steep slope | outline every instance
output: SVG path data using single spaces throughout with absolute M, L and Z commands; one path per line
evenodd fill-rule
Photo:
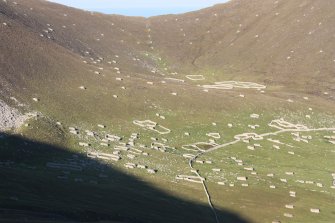
M 126 72 L 150 73 L 155 70 L 159 73 L 197 73 L 209 75 L 214 73 L 214 80 L 220 81 L 224 78 L 234 78 L 240 80 L 254 80 L 278 87 L 284 87 L 320 95 L 324 92 L 332 91 L 334 84 L 334 23 L 333 2 L 329 1 L 250 1 L 236 0 L 199 11 L 180 15 L 160 16 L 147 19 L 118 16 L 113 16 L 81 11 L 43 1 L 27 0 L 14 4 L 1 2 L 2 18 L 10 24 L 9 19 L 24 26 L 25 30 L 35 34 L 37 40 L 46 39 L 50 43 L 58 45 L 80 56 L 87 62 L 103 65 L 105 69 L 121 68 Z M 107 62 L 115 60 L 115 55 L 121 57 L 115 66 L 108 66 Z M 157 62 L 164 65 L 156 68 Z M 161 57 L 164 61 L 156 61 Z
M 43 1 L 31 1 L 17 1 L 16 5 L 13 1 L 1 2 L 1 36 L 1 50 L 0 82 L 2 86 L 1 91 L 3 98 L 13 96 L 29 105 L 42 111 L 52 112 L 55 119 L 60 118 L 66 111 L 70 120 L 77 116 L 84 115 L 86 120 L 99 116 L 94 106 L 86 106 L 91 103 L 101 107 L 101 117 L 108 113 L 111 106 L 116 114 L 122 114 L 123 104 L 113 107 L 113 94 L 121 94 L 121 83 L 115 80 L 116 77 L 125 79 L 122 84 L 137 87 L 133 83 L 137 82 L 141 76 L 150 74 L 149 78 L 154 78 L 151 69 L 156 63 L 154 59 L 144 55 L 148 47 L 144 40 L 140 41 L 145 32 L 143 18 L 130 18 L 88 13 Z M 81 86 L 88 88 L 86 97 L 82 96 Z M 31 100 L 35 97 L 42 101 L 39 105 Z M 135 96 L 133 105 L 139 102 Z M 77 113 L 85 109 L 86 113 Z M 140 98 L 145 96 L 136 93 Z M 126 101 L 131 104 L 131 99 Z M 102 90 L 101 94 L 97 89 Z M 135 79 L 130 79 L 130 75 Z
M 311 0 L 287 1 L 233 0 L 228 3 L 181 15 L 170 15 L 147 18 L 118 16 L 87 12 L 40 0 L 0 0 L 0 111 L 6 116 L 0 120 L 0 174 L 2 179 L 9 179 L 0 183 L 0 222 L 76 222 L 80 221 L 163 222 L 212 222 L 240 223 L 286 221 L 285 215 L 294 214 L 294 222 L 330 222 L 334 217 L 332 205 L 334 193 L 331 183 L 334 156 L 333 141 L 335 127 L 334 57 L 334 14 L 331 9 L 334 5 L 333 1 Z M 319 215 L 310 213 L 310 207 L 322 209 Z M 297 199 L 289 195 L 290 190 L 297 193 Z M 297 207 L 288 211 L 285 205 Z
M 6 3 L 2 2 L 1 9 L 4 16 L 25 26 L 25 28 L 54 42 L 84 57 L 90 56 L 96 59 L 105 55 L 111 55 L 120 53 L 125 56 L 131 50 L 145 49 L 145 44 L 142 42 L 144 29 L 144 19 L 119 16 L 110 16 L 97 13 L 86 12 L 45 1 L 35 0 L 30 0 L 26 1 L 17 1 L 17 5 L 10 2 Z
M 219 5 L 196 12 L 173 16 L 166 16 L 150 18 L 155 45 L 163 51 L 173 63 L 177 63 L 182 67 L 187 67 L 191 71 L 206 73 L 214 72 L 218 76 L 217 80 L 223 77 L 237 78 L 242 80 L 249 79 L 257 79 L 268 84 L 279 85 L 313 93 L 333 90 L 335 78 L 334 72 L 335 54 L 334 50 L 335 18 L 333 9 L 335 6 L 333 1 L 314 1 L 310 0 L 292 1 L 252 0 L 254 1 L 234 0 L 226 4 Z
M 46 67 L 50 73 L 57 69 L 52 62 L 57 61 L 67 63 L 78 63 L 62 67 L 64 74 L 52 75 L 49 76 L 59 78 L 66 73 L 88 73 L 84 71 L 89 69 L 102 73 L 101 69 L 109 70 L 108 72 L 116 73 L 122 67 L 122 72 L 135 73 L 149 73 L 148 68 L 153 67 L 154 61 L 150 58 L 146 57 L 143 53 L 150 48 L 146 42 L 145 23 L 145 18 L 132 18 L 120 16 L 111 16 L 95 13 L 86 12 L 43 1 L 27 0 L 29 1 L 18 1 L 14 5 L 14 1 L 0 2 L 2 35 L 1 36 L 1 48 L 2 56 L 1 60 L 2 84 L 7 85 L 14 82 L 11 78 L 16 78 L 15 82 L 16 87 L 20 87 L 19 76 L 22 80 L 22 73 L 24 72 L 34 78 L 40 79 L 40 73 L 45 73 Z M 67 58 L 57 58 L 54 54 L 67 55 Z M 18 48 L 13 48 L 11 42 L 17 42 Z M 34 52 L 43 49 L 51 50 L 48 52 Z M 134 60 L 142 57 L 149 60 L 145 61 Z M 90 64 L 95 66 L 84 68 L 85 64 Z M 44 57 L 52 63 L 41 61 Z M 18 49 L 23 52 L 18 54 Z M 30 62 L 23 60 L 31 60 Z M 32 68 L 36 70 L 28 70 Z

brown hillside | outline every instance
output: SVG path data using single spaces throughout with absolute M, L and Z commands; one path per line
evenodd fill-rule
M 334 74 L 335 58 L 334 36 L 335 32 L 335 16 L 334 12 L 335 2 L 321 0 L 317 1 L 307 0 L 295 1 L 249 0 L 234 0 L 234 1 L 196 12 L 173 16 L 154 17 L 149 20 L 154 31 L 155 44 L 172 60 L 180 66 L 190 68 L 196 71 L 213 71 L 219 75 L 228 74 L 232 77 L 248 80 L 255 78 L 269 84 L 278 84 L 310 91 L 328 88 L 334 90 L 335 72 Z
M 333 10 L 335 2 L 329 1 L 314 1 L 310 0 L 292 1 L 250 1 L 236 0 L 199 11 L 178 15 L 160 16 L 147 19 L 87 12 L 39 0 L 16 1 L 18 2 L 9 1 L 0 3 L 1 21 L 9 23 L 8 27 L 2 26 L 1 40 L 2 44 L 2 56 L 13 53 L 15 58 L 11 57 L 10 63 L 3 58 L 2 73 L 7 73 L 11 70 L 6 65 L 14 66 L 15 60 L 22 61 L 11 43 L 15 40 L 29 43 L 30 39 L 37 43 L 27 44 L 28 51 L 33 52 L 39 44 L 47 44 L 45 49 L 61 46 L 72 53 L 77 59 L 81 57 L 88 61 L 103 58 L 102 64 L 112 60 L 116 54 L 122 58 L 118 62 L 118 66 L 127 72 L 148 73 L 155 67 L 153 58 L 146 57 L 140 63 L 133 58 L 143 57 L 143 53 L 148 51 L 167 60 L 169 68 L 166 72 L 180 71 L 182 73 L 215 73 L 217 81 L 226 78 L 232 78 L 244 80 L 256 80 L 271 85 L 278 85 L 312 93 L 333 90 L 334 82 L 334 64 L 335 57 L 334 46 L 335 18 Z M 28 66 L 38 70 L 44 68 L 38 65 Z M 28 74 L 30 73 L 25 66 L 20 67 Z M 46 55 L 35 56 L 39 60 Z M 21 72 L 17 72 L 10 77 L 17 76 Z M 20 69 L 19 65 L 14 69 Z

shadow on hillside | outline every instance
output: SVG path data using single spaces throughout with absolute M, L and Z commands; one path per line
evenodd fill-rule
M 170 195 L 155 188 L 138 179 L 127 175 L 115 169 L 83 156 L 67 151 L 63 148 L 59 148 L 45 144 L 30 141 L 20 137 L 0 134 L 0 221 L 11 222 L 156 222 L 202 222 L 215 222 L 213 214 L 206 205 L 192 203 Z M 248 222 L 230 211 L 219 210 L 220 222 L 229 223 L 246 223 Z M 79 165 L 83 167 L 83 171 L 74 171 L 54 169 L 45 166 L 47 162 L 61 162 L 74 165 Z

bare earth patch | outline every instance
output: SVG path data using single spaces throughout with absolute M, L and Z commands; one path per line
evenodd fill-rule
M 23 125 L 25 121 L 33 116 L 34 115 L 30 113 L 26 114 L 22 114 L 16 109 L 9 106 L 4 102 L 0 100 L 0 131 L 4 131 L 14 129 L 16 129 Z

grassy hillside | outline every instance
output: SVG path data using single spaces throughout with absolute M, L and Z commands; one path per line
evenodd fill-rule
M 174 63 L 200 73 L 215 74 L 217 80 L 222 79 L 224 74 L 243 80 L 257 80 L 272 85 L 277 85 L 312 93 L 333 90 L 334 76 L 334 42 L 332 38 L 334 19 L 334 13 L 332 9 L 335 4 L 331 1 L 262 1 L 258 0 L 250 1 L 236 0 L 228 3 L 191 13 L 181 15 L 157 17 L 149 19 L 153 32 L 154 43 Z
M 332 222 L 335 216 L 331 206 L 335 195 L 332 180 L 335 167 L 333 163 L 334 158 L 333 139 L 335 133 L 334 78 L 333 3 L 329 1 L 257 1 L 236 0 L 192 13 L 144 18 L 138 18 L 87 12 L 39 0 L 0 1 L 0 105 L 7 109 L 12 108 L 16 116 L 34 111 L 36 115 L 19 128 L 0 128 L 0 175 L 4 180 L 0 185 L 0 221 L 13 222 L 237 222 L 243 223 L 280 221 L 285 222 Z M 107 161 L 99 157 L 102 153 L 117 156 L 119 161 Z M 288 125 L 286 131 L 272 125 L 276 121 Z M 262 136 L 260 140 L 241 137 L 246 133 L 254 133 L 255 137 Z M 197 182 L 186 181 L 181 175 L 196 177 Z M 120 140 L 107 140 L 111 135 L 118 136 Z M 311 213 L 310 208 L 320 209 L 320 213 Z M 243 183 L 236 177 L 247 177 Z M 295 191 L 296 197 L 290 196 L 290 191 Z M 141 126 L 146 119 L 147 126 Z

